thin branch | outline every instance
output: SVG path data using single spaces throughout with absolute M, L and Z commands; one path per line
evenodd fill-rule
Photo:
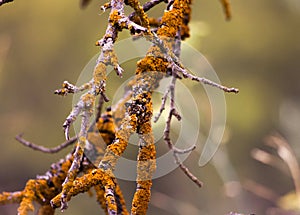
M 188 78 L 195 81 L 212 86 L 222 90 L 229 93 L 234 92 L 232 93 L 237 93 L 240 91 L 236 88 L 230 88 L 214 82 L 205 78 L 195 76 L 189 73 L 183 66 L 180 62 L 180 59 L 170 50 L 162 39 L 160 39 L 156 33 L 152 32 L 152 37 L 148 37 L 148 38 L 151 42 L 159 47 L 166 58 L 170 64 L 169 68 L 170 67 L 174 73 L 175 70 L 177 75 L 177 71 L 178 72 L 182 74 L 184 78 Z
M 66 119 L 63 125 L 64 131 L 65 136 L 66 140 L 69 140 L 69 129 L 71 125 L 76 119 L 79 114 L 80 114 L 84 107 L 84 103 L 82 97 L 86 95 L 87 94 L 84 94 L 79 101 L 74 107 L 73 109 Z
M 46 148 L 46 147 L 35 144 L 26 140 L 22 137 L 23 135 L 24 134 L 20 134 L 16 136 L 15 139 L 25 146 L 26 146 L 32 149 L 46 153 L 56 153 L 69 146 L 70 145 L 71 145 L 77 141 L 77 137 L 73 137 L 61 144 L 55 147 L 51 148 Z
M 277 202 L 280 197 L 278 194 L 271 189 L 263 185 L 251 180 L 247 180 L 242 184 L 244 189 L 262 198 L 275 203 L 276 202 Z
M 158 117 L 160 116 L 165 107 L 167 96 L 170 92 L 170 109 L 168 117 L 166 121 L 166 124 L 163 135 L 164 134 L 163 138 L 165 142 L 169 148 L 173 153 L 174 158 L 176 163 L 188 178 L 190 178 L 197 186 L 202 187 L 203 183 L 195 176 L 191 173 L 187 167 L 182 163 L 177 154 L 181 154 L 188 153 L 195 149 L 195 145 L 187 149 L 183 150 L 177 149 L 172 142 L 171 137 L 170 139 L 171 126 L 172 116 L 176 117 L 180 122 L 181 118 L 181 117 L 179 113 L 177 112 L 175 104 L 175 87 L 177 78 L 179 78 L 177 71 L 172 66 L 171 68 L 170 67 L 171 71 L 172 78 L 167 90 L 164 95 L 162 99 L 162 103 Z M 174 44 L 173 47 L 174 52 L 167 51 L 175 58 L 178 59 L 181 51 L 180 47 L 181 45 L 180 28 L 176 34 L 176 39 Z M 166 46 L 164 46 L 163 42 L 159 38 L 155 38 L 155 39 L 159 44 L 159 45 L 163 44 L 162 48 L 166 50 Z
M 180 67 L 177 64 L 173 63 L 172 62 L 172 66 L 179 72 L 182 73 L 182 74 L 184 78 L 188 78 L 194 81 L 195 81 L 208 85 L 215 87 L 224 91 L 225 92 L 229 92 L 229 93 L 233 92 L 234 93 L 238 93 L 239 91 L 239 89 L 235 88 L 230 88 L 217 83 L 205 78 L 201 77 L 195 76 L 189 73 L 187 70 Z
M 94 97 L 91 98 L 89 94 L 84 94 L 81 101 L 79 102 L 83 102 L 83 106 L 81 107 L 82 111 L 81 115 L 82 117 L 80 131 L 78 140 L 74 154 L 74 159 L 63 184 L 61 199 L 61 209 L 62 211 L 66 209 L 67 209 L 68 205 L 67 203 L 68 201 L 67 197 L 69 192 L 73 185 L 73 181 L 75 180 L 79 170 L 81 161 L 82 161 L 84 151 L 86 143 L 90 120 L 92 113 L 92 112 L 94 105 Z
M 166 122 L 166 126 L 164 132 L 164 140 L 167 145 L 172 152 L 173 150 L 173 155 L 176 163 L 188 178 L 190 178 L 197 186 L 202 187 L 203 183 L 195 176 L 191 173 L 187 167 L 181 162 L 178 156 L 178 154 L 188 153 L 195 149 L 195 145 L 187 149 L 183 150 L 178 149 L 174 146 L 170 137 L 171 124 L 172 116 L 174 116 L 177 118 L 180 116 L 176 110 L 174 102 L 175 100 L 175 87 L 176 79 L 173 75 L 172 80 L 172 81 L 169 88 L 171 93 L 170 110 L 168 118 Z
M 290 173 L 286 166 L 279 157 L 263 150 L 256 148 L 254 148 L 250 153 L 252 158 L 264 164 L 278 169 L 284 173 L 285 175 L 290 176 Z
M 287 165 L 291 173 L 295 187 L 296 194 L 298 198 L 298 202 L 300 203 L 300 170 L 298 162 L 296 156 L 293 151 L 289 144 L 287 142 L 280 134 L 275 135 L 271 136 L 265 140 L 267 145 L 276 149 L 279 156 Z
M 175 147 L 173 147 L 173 149 L 174 153 L 179 154 L 184 154 L 189 153 L 194 150 L 195 150 L 196 146 L 197 145 L 192 145 L 192 146 L 186 149 L 179 149 Z
M 176 163 L 188 178 L 190 178 L 197 186 L 202 187 L 203 185 L 203 184 L 197 177 L 192 174 L 189 170 L 180 160 L 178 156 L 179 152 L 179 150 L 176 148 L 174 146 L 170 138 L 170 127 L 171 121 L 173 114 L 174 108 L 173 111 L 170 111 L 169 116 L 166 122 L 166 126 L 164 132 L 164 140 L 168 146 L 170 150 L 174 151 L 173 152 L 173 155 Z M 184 150 L 180 152 L 182 153 L 187 153 L 196 148 L 193 146 L 187 150 Z
M 101 11 L 102 9 L 104 13 L 106 10 L 111 8 L 111 2 L 110 1 L 106 3 L 101 6 Z
M 147 2 L 142 6 L 144 11 L 145 12 L 149 11 L 149 10 L 160 3 L 164 1 L 165 0 L 152 0 L 148 2 Z M 127 17 L 131 20 L 133 20 L 136 15 L 137 15 L 136 12 L 133 12 Z
M 165 105 L 168 97 L 169 91 L 170 93 L 170 89 L 168 86 L 168 88 L 165 92 L 162 98 L 162 101 L 159 112 L 154 118 L 154 122 L 156 123 L 159 119 L 162 113 L 165 109 Z
M 67 96 L 65 95 L 72 93 L 70 94 L 74 94 L 80 92 L 81 92 L 87 89 L 90 89 L 92 84 L 91 81 L 82 85 L 78 87 L 68 82 L 69 81 L 64 81 L 62 85 L 62 88 L 54 91 L 54 94 L 62 95 L 63 96 Z

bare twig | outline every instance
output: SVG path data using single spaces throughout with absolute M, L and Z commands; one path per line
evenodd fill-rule
M 189 170 L 180 160 L 177 154 L 181 154 L 188 153 L 195 149 L 195 145 L 185 150 L 180 150 L 175 147 L 172 142 L 170 136 L 170 131 L 172 116 L 174 116 L 179 120 L 181 120 L 181 116 L 179 114 L 176 110 L 175 103 L 175 89 L 176 79 L 179 77 L 176 70 L 174 70 L 171 67 L 172 71 L 172 80 L 170 86 L 169 84 L 170 98 L 170 110 L 168 118 L 166 122 L 166 126 L 164 132 L 164 139 L 167 144 L 169 148 L 169 149 L 173 151 L 173 155 L 176 163 L 180 168 L 186 175 L 189 178 L 197 185 L 202 188 L 203 184 L 197 177 L 192 174 Z M 180 30 L 179 30 L 176 35 L 177 36 L 177 40 L 175 40 L 174 47 L 173 46 L 174 51 L 174 55 L 175 57 L 179 57 L 181 52 L 180 48 L 181 44 L 180 39 L 181 41 L 181 35 Z
M 271 189 L 261 184 L 259 184 L 254 181 L 250 180 L 246 180 L 243 184 L 243 188 L 252 193 L 262 198 L 272 202 L 275 203 L 280 197 L 278 194 Z
M 195 145 L 190 148 L 186 150 L 180 150 L 175 147 L 174 146 L 171 140 L 170 135 L 170 126 L 173 113 L 171 113 L 176 109 L 172 109 L 173 111 L 170 111 L 169 116 L 166 122 L 166 126 L 164 132 L 164 141 L 165 141 L 169 148 L 169 149 L 173 151 L 173 154 L 176 164 L 179 165 L 180 169 L 185 173 L 187 177 L 191 179 L 197 186 L 202 187 L 203 185 L 203 184 L 197 177 L 192 174 L 189 170 L 180 160 L 178 156 L 178 154 L 187 153 L 195 149 Z
M 159 112 L 158 113 L 154 118 L 154 122 L 156 123 L 159 119 L 162 113 L 165 109 L 166 102 L 168 97 L 169 91 L 170 93 L 170 89 L 168 86 L 168 88 L 165 92 L 162 98 L 162 101 Z
M 237 93 L 240 91 L 236 88 L 230 88 L 214 82 L 208 79 L 201 77 L 195 76 L 191 74 L 185 69 L 182 68 L 175 64 L 172 65 L 182 74 L 184 78 L 188 78 L 195 81 L 212 86 L 220 89 L 224 91 L 225 92 L 230 92 Z
M 240 91 L 236 88 L 230 88 L 214 82 L 208 79 L 196 76 L 193 75 L 186 70 L 180 62 L 180 60 L 167 46 L 164 41 L 157 36 L 156 33 L 152 32 L 152 37 L 147 37 L 150 41 L 159 47 L 166 58 L 170 64 L 169 66 L 174 73 L 175 71 L 178 76 L 177 72 L 181 73 L 184 78 L 186 78 L 205 84 L 218 88 L 224 91 L 225 92 L 233 93 L 237 93 Z
M 295 187 L 296 194 L 298 198 L 298 202 L 300 203 L 300 170 L 298 162 L 294 153 L 292 149 L 285 139 L 284 139 L 281 135 L 277 134 L 266 138 L 266 144 L 271 147 L 276 149 L 278 154 L 282 160 L 286 163 L 291 173 Z
M 26 140 L 22 137 L 23 135 L 24 134 L 20 134 L 16 136 L 15 139 L 24 145 L 32 149 L 46 153 L 56 153 L 69 146 L 70 145 L 71 145 L 77 141 L 77 137 L 73 137 L 61 144 L 55 147 L 51 148 L 46 148 L 46 147 L 35 144 Z
M 290 176 L 290 173 L 286 166 L 279 157 L 268 152 L 267 151 L 256 148 L 255 147 L 252 151 L 251 149 L 251 154 L 252 158 L 264 164 L 278 169 L 288 176 Z
M 170 133 L 172 116 L 174 116 L 179 120 L 180 120 L 180 116 L 176 110 L 174 102 L 175 98 L 175 88 L 176 78 L 172 76 L 172 81 L 169 87 L 171 95 L 170 108 L 170 110 L 168 118 L 166 122 L 166 126 L 164 132 L 164 140 L 169 148 L 169 149 L 173 151 L 173 155 L 176 163 L 180 168 L 186 175 L 189 178 L 197 185 L 202 188 L 203 184 L 197 177 L 192 174 L 189 170 L 180 160 L 177 154 L 181 154 L 188 153 L 195 149 L 195 145 L 187 149 L 183 150 L 178 149 L 174 146 L 170 137 Z

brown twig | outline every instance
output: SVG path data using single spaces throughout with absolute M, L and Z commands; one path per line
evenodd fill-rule
M 170 92 L 170 88 L 168 87 L 166 91 L 164 93 L 164 95 L 163 95 L 161 104 L 160 109 L 156 116 L 155 115 L 154 119 L 155 124 L 159 119 L 161 115 L 165 109 L 166 102 L 169 94 Z
M 175 109 L 172 109 L 169 114 L 168 118 L 166 122 L 166 126 L 164 132 L 164 140 L 168 146 L 170 150 L 174 151 L 173 152 L 173 155 L 176 163 L 180 168 L 187 176 L 189 178 L 197 185 L 202 188 L 203 184 L 197 177 L 192 174 L 189 170 L 180 160 L 178 156 L 178 154 L 187 153 L 195 149 L 195 145 L 190 148 L 186 150 L 182 150 L 182 151 L 176 148 L 173 144 L 170 137 L 170 128 L 171 120 L 173 115 L 173 111 L 175 111 Z
M 217 83 L 205 78 L 193 75 L 187 71 L 181 63 L 179 58 L 169 49 L 164 40 L 160 39 L 153 31 L 152 33 L 152 37 L 147 38 L 151 41 L 151 42 L 158 46 L 161 50 L 170 64 L 169 66 L 172 72 L 176 72 L 177 77 L 178 76 L 177 72 L 181 73 L 184 78 L 186 78 L 205 84 L 215 87 L 229 93 L 233 92 L 234 93 L 238 93 L 240 89 L 234 88 L 230 88 Z
M 239 91 L 239 89 L 235 88 L 230 88 L 214 82 L 208 79 L 201 77 L 200 77 L 193 75 L 186 70 L 187 69 L 182 68 L 176 64 L 174 62 L 172 65 L 173 69 L 174 69 L 181 73 L 185 79 L 186 78 L 190 79 L 194 81 L 195 81 L 208 85 L 215 87 L 229 93 L 233 92 L 234 93 L 238 93 Z
M 267 145 L 277 150 L 277 152 L 279 156 L 287 165 L 290 171 L 295 187 L 295 191 L 298 199 L 299 205 L 300 203 L 300 170 L 298 162 L 296 156 L 293 151 L 289 144 L 287 142 L 281 135 L 277 134 L 266 138 L 266 145 Z
M 175 92 L 176 74 L 175 77 L 173 75 L 171 83 L 169 86 L 170 96 L 170 111 L 168 117 L 166 121 L 166 126 L 164 132 L 164 140 L 167 145 L 172 152 L 176 163 L 188 178 L 190 178 L 194 183 L 200 187 L 202 187 L 203 183 L 195 176 L 191 173 L 187 167 L 181 162 L 177 154 L 181 154 L 188 153 L 195 149 L 195 146 L 193 146 L 188 149 L 182 150 L 178 149 L 174 146 L 170 137 L 171 124 L 172 118 L 174 115 L 179 121 L 181 118 L 175 107 Z
M 61 144 L 55 147 L 51 148 L 46 148 L 46 147 L 35 144 L 26 140 L 22 137 L 23 135 L 24 134 L 20 134 L 16 136 L 15 139 L 24 145 L 32 149 L 46 153 L 56 153 L 69 146 L 70 145 L 71 145 L 77 141 L 77 137 L 73 137 Z
M 181 162 L 178 156 L 178 154 L 183 154 L 188 153 L 195 149 L 195 145 L 187 149 L 182 150 L 175 147 L 170 137 L 171 128 L 171 124 L 172 118 L 173 116 L 177 118 L 177 120 L 181 120 L 181 116 L 180 115 L 177 111 L 175 105 L 175 89 L 176 81 L 179 76 L 177 75 L 177 71 L 173 70 L 171 71 L 172 77 L 171 82 L 162 99 L 162 104 L 159 113 L 155 119 L 157 121 L 162 112 L 165 108 L 166 98 L 167 100 L 167 96 L 170 92 L 170 109 L 168 117 L 166 121 L 166 124 L 164 132 L 164 140 L 167 145 L 172 152 L 176 163 L 188 178 L 190 178 L 194 183 L 200 187 L 202 187 L 203 183 L 195 176 L 191 173 L 187 167 Z M 180 30 L 179 30 L 176 35 L 177 35 L 177 41 L 176 39 L 173 47 L 174 51 L 174 55 L 179 58 L 180 52 L 180 45 L 181 47 L 180 38 L 181 40 L 180 34 L 181 36 Z

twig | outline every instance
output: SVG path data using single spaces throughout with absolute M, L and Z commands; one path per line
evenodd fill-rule
M 159 119 L 162 113 L 165 109 L 166 102 L 168 97 L 169 91 L 170 93 L 170 89 L 168 86 L 168 88 L 165 92 L 162 98 L 162 101 L 159 112 L 158 113 L 154 118 L 154 122 L 156 123 Z
M 164 1 L 165 0 L 152 0 L 148 2 L 147 2 L 142 6 L 144 11 L 145 12 L 149 11 L 152 8 L 160 3 Z M 133 12 L 127 17 L 131 20 L 135 19 L 134 18 L 137 14 L 136 12 Z
M 63 125 L 66 141 L 67 140 L 69 139 L 69 129 L 71 125 L 76 119 L 79 114 L 84 110 L 86 106 L 93 106 L 90 103 L 89 98 L 90 100 L 92 96 L 88 94 L 83 94 L 85 95 L 82 95 L 79 101 L 74 107 L 70 114 L 69 115 L 66 119 Z
M 62 85 L 62 88 L 54 91 L 54 94 L 63 95 L 61 96 L 66 96 L 66 95 L 71 93 L 72 94 L 84 91 L 85 90 L 91 88 L 92 83 L 91 81 L 82 85 L 79 87 L 76 86 L 72 84 L 67 81 L 64 81 Z
M 176 163 L 188 178 L 190 178 L 194 183 L 200 187 L 202 187 L 203 183 L 195 176 L 191 173 L 187 167 L 181 162 L 177 154 L 181 154 L 188 153 L 195 149 L 195 145 L 187 149 L 183 150 L 177 149 L 172 142 L 171 138 L 170 137 L 171 123 L 172 119 L 173 116 L 177 118 L 177 120 L 181 120 L 181 115 L 177 112 L 175 104 L 175 87 L 177 78 L 179 77 L 176 70 L 175 71 L 173 67 L 171 67 L 171 71 L 172 77 L 171 82 L 165 95 L 170 92 L 170 109 L 168 117 L 166 121 L 166 124 L 164 132 L 164 140 L 167 145 L 172 152 Z M 176 38 L 175 42 L 173 46 L 174 53 L 174 57 L 179 58 L 181 50 L 180 48 L 181 44 L 180 39 L 181 41 L 181 30 L 179 29 L 176 34 Z M 165 104 L 166 96 L 164 96 L 163 99 L 162 104 L 162 108 L 161 108 L 163 111 Z
M 191 179 L 197 186 L 202 187 L 203 185 L 203 184 L 197 177 L 192 174 L 189 170 L 180 160 L 177 154 L 187 153 L 196 148 L 193 146 L 189 149 L 180 151 L 179 149 L 175 148 L 170 138 L 170 126 L 173 113 L 171 113 L 176 109 L 172 109 L 173 111 L 170 111 L 169 116 L 166 122 L 166 126 L 164 132 L 164 140 L 168 146 L 171 151 L 172 149 L 173 153 L 173 154 L 176 164 L 179 165 L 180 169 L 185 173 L 187 177 Z
M 294 153 L 292 149 L 287 142 L 281 135 L 277 134 L 277 135 L 270 136 L 270 137 L 266 139 L 266 144 L 271 147 L 276 149 L 278 154 L 282 160 L 286 163 L 291 173 L 295 187 L 296 194 L 298 198 L 298 202 L 300 203 L 300 170 L 298 162 Z
M 232 93 L 237 93 L 240 91 L 236 88 L 230 88 L 214 82 L 208 79 L 192 75 L 186 70 L 180 62 L 180 59 L 166 46 L 165 42 L 156 35 L 156 33 L 152 32 L 152 37 L 147 37 L 149 40 L 160 48 L 162 52 L 165 56 L 170 64 L 169 66 L 172 70 L 174 73 L 174 71 L 179 72 L 183 75 L 184 78 L 188 78 L 195 81 L 212 86 L 222 90 L 229 93 L 234 92 Z
M 239 89 L 235 88 L 230 88 L 214 82 L 208 79 L 201 77 L 195 76 L 186 71 L 187 70 L 180 67 L 176 64 L 174 62 L 172 65 L 178 72 L 182 73 L 182 74 L 184 78 L 188 78 L 195 81 L 212 86 L 222 90 L 225 92 L 229 92 L 229 93 L 233 92 L 234 93 L 238 93 L 239 91 Z
M 278 169 L 288 176 L 290 176 L 290 173 L 286 166 L 279 157 L 268 152 L 267 151 L 256 148 L 255 147 L 252 151 L 251 149 L 251 157 L 256 160 L 264 164 Z
M 16 136 L 15 139 L 24 145 L 32 149 L 46 153 L 56 153 L 69 146 L 70 145 L 71 145 L 77 141 L 77 137 L 73 137 L 61 144 L 55 147 L 51 148 L 47 148 L 43 146 L 38 145 L 28 141 L 23 138 L 22 139 L 23 134 L 20 134 Z
M 166 122 L 166 126 L 164 132 L 164 140 L 167 145 L 172 152 L 173 150 L 173 155 L 176 163 L 184 173 L 189 178 L 197 185 L 202 188 L 203 184 L 197 177 L 192 174 L 189 170 L 180 160 L 177 154 L 181 154 L 188 153 L 195 149 L 195 146 L 193 146 L 188 149 L 182 150 L 178 149 L 174 146 L 170 137 L 170 133 L 172 116 L 175 116 L 178 120 L 180 116 L 176 110 L 174 102 L 175 98 L 175 87 L 176 79 L 173 75 L 172 80 L 172 81 L 169 87 L 171 95 L 170 108 L 170 110 L 168 118 Z
M 272 202 L 274 203 L 277 202 L 280 197 L 278 194 L 271 189 L 261 184 L 259 184 L 254 181 L 250 180 L 246 180 L 243 184 L 243 188 L 252 193 L 262 198 Z
M 69 192 L 73 185 L 73 181 L 75 180 L 80 167 L 80 164 L 82 160 L 85 147 L 87 138 L 87 131 L 88 133 L 90 119 L 93 112 L 92 112 L 94 105 L 94 97 L 88 97 L 91 95 L 87 94 L 82 95 L 84 96 L 80 102 L 84 102 L 82 107 L 80 107 L 82 112 L 82 120 L 78 140 L 74 154 L 74 159 L 70 168 L 68 172 L 68 174 L 63 184 L 61 199 L 61 211 L 65 210 L 68 206 L 67 201 L 68 203 L 67 195 L 68 197 L 68 192 Z

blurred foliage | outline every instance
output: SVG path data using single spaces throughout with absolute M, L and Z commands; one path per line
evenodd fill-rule
M 296 0 L 262 0 L 242 1 L 232 0 L 233 19 L 226 23 L 219 1 L 194 1 L 192 20 L 192 37 L 186 40 L 207 57 L 224 84 L 240 88 L 239 95 L 226 95 L 228 112 L 227 119 L 226 143 L 216 154 L 214 161 L 202 168 L 198 166 L 199 153 L 193 153 L 186 162 L 196 174 L 205 184 L 204 188 L 199 190 L 178 170 L 154 181 L 152 204 L 148 214 L 183 214 L 183 210 L 189 214 L 223 214 L 233 211 L 247 213 L 265 214 L 268 208 L 277 204 L 261 198 L 247 191 L 241 189 L 244 180 L 250 179 L 267 186 L 279 195 L 284 195 L 294 188 L 291 179 L 274 168 L 261 164 L 251 158 L 250 151 L 255 147 L 262 147 L 262 139 L 272 131 L 277 130 L 283 134 L 295 151 L 298 161 L 300 156 L 299 138 L 300 118 L 300 2 Z M 94 45 L 95 41 L 101 38 L 106 26 L 107 14 L 102 14 L 99 4 L 105 2 L 92 1 L 86 9 L 81 10 L 78 1 L 44 1 L 32 0 L 24 1 L 16 0 L 0 8 L 0 137 L 0 191 L 13 191 L 23 189 L 26 180 L 46 171 L 51 163 L 64 156 L 66 150 L 56 155 L 47 155 L 25 148 L 14 140 L 15 135 L 24 132 L 27 139 L 45 146 L 54 146 L 62 142 L 64 138 L 61 127 L 64 120 L 71 109 L 72 97 L 60 98 L 52 93 L 65 80 L 75 83 L 85 64 L 99 51 Z M 69 209 L 63 214 L 99 214 L 100 207 L 85 194 L 71 201 Z M 226 173 L 232 173 L 225 177 L 218 167 L 216 160 L 226 154 Z M 136 183 L 122 181 L 121 186 L 127 186 L 126 198 L 130 200 Z M 0 214 L 15 214 L 16 206 L 0 206 Z M 237 191 L 226 197 L 225 185 L 232 180 L 239 182 L 229 189 Z

